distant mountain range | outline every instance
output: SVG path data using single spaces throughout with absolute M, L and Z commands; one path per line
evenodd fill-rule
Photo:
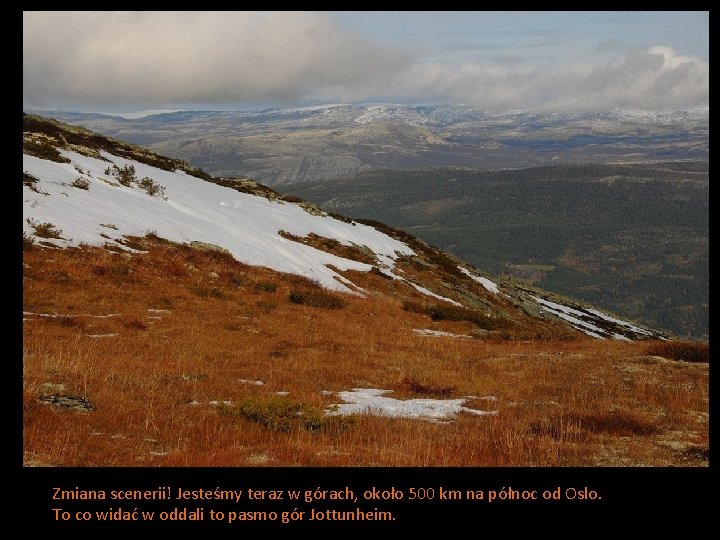
M 43 115 L 87 128 L 126 141 L 142 145 L 169 156 L 182 159 L 215 175 L 251 178 L 269 185 L 278 186 L 297 182 L 340 178 L 371 170 L 448 166 L 479 168 L 520 168 L 552 164 L 603 163 L 630 163 L 664 161 L 705 161 L 709 154 L 709 109 L 657 113 L 623 110 L 576 114 L 511 111 L 499 113 L 463 106 L 445 105 L 414 106 L 394 105 L 327 105 L 314 107 L 252 111 L 184 111 L 151 115 L 135 119 L 91 113 L 44 111 Z

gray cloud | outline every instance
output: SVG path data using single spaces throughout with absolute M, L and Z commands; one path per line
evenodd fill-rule
M 284 13 L 92 12 L 57 13 L 25 12 L 23 24 L 23 89 L 25 106 L 45 107 L 74 106 L 86 109 L 135 104 L 142 108 L 200 104 L 384 101 L 402 103 L 452 102 L 494 109 L 601 110 L 615 107 L 660 110 L 709 105 L 709 63 L 697 57 L 680 55 L 667 46 L 631 51 L 610 61 L 541 68 L 508 61 L 471 62 L 460 65 L 423 62 L 405 50 L 378 45 L 342 27 L 323 14 L 303 12 Z M 596 52 L 611 53 L 618 43 L 601 43 Z
M 131 13 L 76 12 L 72 13 L 26 12 L 23 18 L 23 83 L 25 102 L 40 104 L 47 101 L 72 101 L 86 103 L 142 103 L 287 101 L 312 98 L 315 92 L 334 87 L 364 86 L 387 76 L 408 64 L 408 54 L 370 43 L 359 35 L 340 28 L 325 15 L 305 12 L 281 13 L 236 12 L 224 13 L 153 12 Z

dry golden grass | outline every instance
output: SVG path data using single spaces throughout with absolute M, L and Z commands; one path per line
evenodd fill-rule
M 290 302 L 290 291 L 314 289 L 304 279 L 238 263 L 221 253 L 195 250 L 158 241 L 137 239 L 134 245 L 148 252 L 132 255 L 93 248 L 57 250 L 34 247 L 24 251 L 24 311 L 24 355 L 24 447 L 27 465 L 74 466 L 478 466 L 708 465 L 708 364 L 675 361 L 646 353 L 648 344 L 569 338 L 549 323 L 519 322 L 514 338 L 535 333 L 547 339 L 458 339 L 414 334 L 417 327 L 470 335 L 476 327 L 469 321 L 433 320 L 425 314 L 403 311 L 402 300 L 427 300 L 407 287 L 372 273 L 347 272 L 347 278 L 376 294 L 368 299 L 343 295 L 344 308 L 329 309 Z M 322 410 L 340 400 L 331 393 L 357 387 L 390 389 L 397 398 L 478 396 L 466 402 L 467 407 L 497 410 L 496 416 L 461 415 L 447 423 L 369 416 L 345 423 L 322 423 Z M 49 405 L 38 398 L 50 394 L 89 399 L 96 410 L 85 412 Z M 300 411 L 313 422 L 288 421 L 291 411 Z

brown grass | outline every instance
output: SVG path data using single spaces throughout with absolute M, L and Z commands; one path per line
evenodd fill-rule
M 302 304 L 314 307 L 329 309 L 340 309 L 346 306 L 347 302 L 337 294 L 318 289 L 291 289 L 288 296 L 290 302 L 297 304 Z
M 407 376 L 402 379 L 401 383 L 409 389 L 414 394 L 430 397 L 445 398 L 451 395 L 456 390 L 456 386 L 452 385 L 444 385 L 436 382 L 422 381 L 413 376 Z
M 336 255 L 340 257 L 368 264 L 377 264 L 377 258 L 371 250 L 354 245 L 345 245 L 334 239 L 320 236 L 314 233 L 302 237 L 280 230 L 279 235 L 287 239 L 300 243 L 314 247 L 322 251 Z
M 324 292 L 305 279 L 244 265 L 217 254 L 145 238 L 142 253 L 131 255 L 92 248 L 61 250 L 34 248 L 24 252 L 24 311 L 32 313 L 23 324 L 23 383 L 24 451 L 32 462 L 60 466 L 583 466 L 606 465 L 707 466 L 708 428 L 708 364 L 669 361 L 647 353 L 648 344 L 586 339 L 452 339 L 418 335 L 411 330 L 421 327 L 467 335 L 477 327 L 470 321 L 438 320 L 403 310 L 402 299 L 420 301 L 417 291 L 370 273 L 346 272 L 346 277 L 373 294 L 367 298 L 338 295 L 346 304 L 342 311 L 312 308 L 287 301 L 292 290 Z M 392 389 L 396 398 L 469 398 L 465 406 L 499 412 L 494 416 L 459 415 L 450 423 L 362 415 L 352 420 L 323 416 L 322 411 L 340 400 L 332 393 L 357 387 Z M 65 395 L 88 399 L 96 409 L 85 412 L 52 406 L 37 400 L 61 384 Z M 550 323 L 534 323 L 517 315 L 515 332 L 552 334 Z M 288 428 L 272 429 L 274 419 L 288 422 Z M 259 283 L 274 283 L 277 291 L 265 291 Z M 201 290 L 219 290 L 222 295 L 196 293 Z

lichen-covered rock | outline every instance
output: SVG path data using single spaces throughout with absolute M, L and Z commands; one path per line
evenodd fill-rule
M 59 408 L 87 412 L 95 411 L 95 405 L 88 399 L 81 396 L 73 395 L 52 395 L 43 394 L 38 397 L 38 401 L 44 404 L 48 404 Z
M 190 248 L 206 251 L 214 251 L 224 253 L 230 255 L 232 255 L 228 249 L 222 247 L 215 244 L 205 242 L 195 241 L 190 241 Z

